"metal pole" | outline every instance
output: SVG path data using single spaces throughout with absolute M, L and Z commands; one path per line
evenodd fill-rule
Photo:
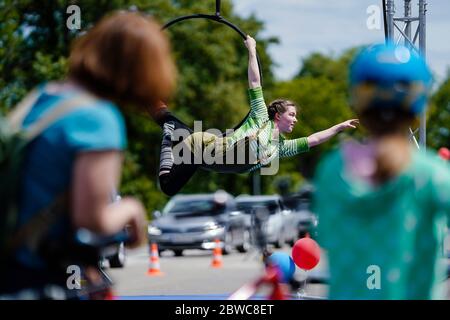
M 410 134 L 410 139 L 412 139 L 414 143 L 418 150 L 419 148 L 420 150 L 420 147 L 417 141 L 415 136 L 415 132 L 413 132 L 411 128 L 409 128 Z
M 420 54 L 420 52 L 414 45 L 414 44 L 406 35 L 400 28 L 397 24 L 394 24 L 394 27 L 398 30 L 400 34 L 399 39 L 397 43 L 397 44 L 399 43 L 402 36 L 403 36 L 405 44 L 405 47 L 408 43 L 411 51 L 414 50 L 418 53 Z
M 260 195 L 261 193 L 261 179 L 260 174 L 257 169 L 252 173 L 253 191 L 253 195 Z
M 426 12 L 427 0 L 418 0 L 419 10 L 419 17 L 412 17 L 411 4 L 412 0 L 404 0 L 404 17 L 400 18 L 395 18 L 395 0 L 383 0 L 385 23 L 385 33 L 386 41 L 395 41 L 394 34 L 395 36 L 395 29 L 398 29 L 399 34 L 398 42 L 400 42 L 402 37 L 404 38 L 404 45 L 412 50 L 418 51 L 422 55 L 425 60 L 426 58 Z M 426 148 L 426 112 L 424 112 L 420 115 L 419 138 L 419 145 L 417 143 L 414 135 L 412 136 L 416 145 L 421 147 Z M 417 20 L 419 23 L 413 39 L 411 38 L 412 32 L 412 23 Z M 403 30 L 397 25 L 396 21 L 405 23 Z M 417 38 L 419 38 L 419 44 L 418 49 L 415 43 Z
M 426 8 L 427 4 L 426 0 L 419 0 L 419 48 L 421 53 L 424 58 L 426 58 Z
M 384 29 L 385 38 L 385 42 L 387 42 L 388 36 L 388 28 L 387 24 L 386 7 L 386 0 L 382 0 L 383 12 Z
M 420 52 L 424 59 L 426 59 L 426 8 L 427 4 L 426 0 L 419 0 L 419 48 Z M 420 133 L 419 139 L 421 146 L 426 147 L 426 112 L 423 112 L 420 118 L 420 128 L 419 135 Z
M 404 5 L 404 13 L 406 18 L 412 17 L 411 16 L 411 0 L 405 0 Z M 405 34 L 407 38 L 407 39 L 411 39 L 411 21 L 406 20 L 405 23 Z M 411 47 L 406 39 L 405 40 L 404 45 L 407 47 L 411 49 Z
M 388 33 L 387 31 L 388 40 L 393 41 L 394 39 L 394 17 L 395 11 L 394 0 L 387 0 L 386 3 L 386 13 L 387 23 L 387 27 Z

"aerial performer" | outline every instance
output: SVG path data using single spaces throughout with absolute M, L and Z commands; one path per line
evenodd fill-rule
M 261 168 L 261 174 L 277 174 L 279 158 L 290 157 L 308 151 L 313 147 L 325 142 L 343 130 L 353 128 L 359 123 L 358 119 L 352 119 L 337 124 L 325 130 L 314 133 L 307 137 L 302 137 L 295 139 L 286 139 L 283 134 L 292 132 L 297 120 L 297 107 L 294 102 L 282 99 L 275 100 L 267 106 L 264 100 L 256 51 L 256 41 L 248 34 L 245 43 L 249 53 L 248 72 L 250 112 L 246 119 L 234 130 L 227 130 L 226 134 L 206 132 L 195 132 L 169 112 L 166 104 L 161 102 L 159 106 L 151 108 L 151 114 L 153 118 L 163 129 L 160 159 L 159 178 L 161 190 L 169 196 L 176 194 L 189 180 L 199 167 L 205 170 L 226 173 L 245 173 L 254 171 Z

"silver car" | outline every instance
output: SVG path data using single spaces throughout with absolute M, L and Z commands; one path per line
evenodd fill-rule
M 168 250 L 172 250 L 176 256 L 181 256 L 184 249 L 198 249 L 209 250 L 214 249 L 218 239 L 224 254 L 229 254 L 234 247 L 241 252 L 246 252 L 250 247 L 250 232 L 245 223 L 245 217 L 241 212 L 236 209 L 236 204 L 233 196 L 223 191 L 210 194 L 176 195 L 167 204 L 161 213 L 157 212 L 154 220 L 148 225 L 148 233 L 149 241 L 157 243 L 159 251 Z
M 254 209 L 260 207 L 267 208 L 269 215 L 265 224 L 264 225 L 264 231 L 267 243 L 271 243 L 277 248 L 281 248 L 286 243 L 293 243 L 297 238 L 297 231 L 295 226 L 290 225 L 289 220 L 290 222 L 291 211 L 285 208 L 279 195 L 250 196 L 246 195 L 241 195 L 236 198 L 237 208 L 245 213 L 247 217 L 247 224 L 251 224 L 251 215 Z

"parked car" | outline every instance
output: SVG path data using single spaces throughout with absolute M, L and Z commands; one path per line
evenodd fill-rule
M 148 233 L 149 241 L 157 243 L 159 251 L 168 250 L 172 250 L 176 256 L 181 256 L 184 249 L 198 249 L 209 250 L 214 249 L 216 245 L 215 240 L 218 239 L 221 244 L 223 253 L 228 255 L 234 247 L 240 252 L 246 252 L 250 247 L 250 231 L 245 224 L 245 217 L 242 213 L 236 209 L 236 203 L 233 196 L 223 191 L 219 191 L 211 194 L 176 195 L 166 205 L 161 213 L 157 211 L 154 213 L 155 219 L 148 225 Z
M 290 224 L 296 226 L 297 232 L 297 238 L 303 238 L 307 234 L 314 238 L 316 237 L 316 229 L 318 221 L 317 217 L 312 211 L 311 207 L 312 197 L 314 192 L 314 188 L 310 185 L 305 185 L 299 192 L 283 197 L 283 204 L 291 210 L 292 214 L 290 217 Z
M 294 226 L 289 224 L 291 212 L 283 204 L 281 197 L 278 195 L 252 196 L 242 195 L 236 198 L 237 208 L 245 213 L 247 217 L 247 225 L 251 224 L 251 214 L 254 212 L 255 208 L 264 207 L 268 209 L 269 215 L 265 224 L 265 235 L 268 243 L 273 244 L 276 248 L 280 248 L 287 242 L 293 244 L 297 237 L 297 231 Z

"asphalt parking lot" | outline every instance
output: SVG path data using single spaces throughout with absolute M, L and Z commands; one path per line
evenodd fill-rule
M 255 250 L 247 253 L 240 253 L 234 252 L 229 255 L 222 256 L 222 268 L 212 268 L 212 251 L 187 250 L 182 257 L 176 257 L 169 251 L 162 252 L 159 259 L 162 276 L 148 276 L 147 272 L 150 265 L 149 251 L 146 247 L 128 252 L 126 267 L 122 269 L 106 269 L 115 282 L 115 294 L 120 297 L 138 299 L 142 298 L 205 299 L 225 299 L 232 293 L 246 283 L 253 281 L 263 274 L 263 265 L 259 255 Z M 318 297 L 326 297 L 326 285 L 311 285 L 306 288 L 305 294 Z M 321 272 L 326 264 L 326 259 L 322 258 L 317 267 L 312 272 Z M 301 280 L 304 276 L 304 271 L 297 268 L 295 275 Z M 291 247 L 286 246 L 279 250 L 290 254 Z M 262 297 L 266 292 L 262 291 L 257 294 Z

